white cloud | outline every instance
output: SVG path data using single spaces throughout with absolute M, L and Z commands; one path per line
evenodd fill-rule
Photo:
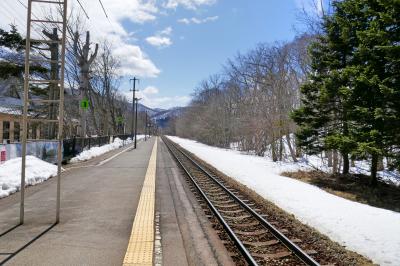
M 170 35 L 172 32 L 172 27 L 168 27 L 166 28 L 159 33 L 162 35 Z
M 159 92 L 158 88 L 157 88 L 153 86 L 149 86 L 145 88 L 142 92 L 147 95 L 152 94 L 158 94 Z
M 172 45 L 172 42 L 169 36 L 171 35 L 172 31 L 172 27 L 168 27 L 163 30 L 158 32 L 153 36 L 150 36 L 146 38 L 146 40 L 149 44 L 160 48 L 165 47 Z
M 187 25 L 191 23 L 191 20 L 186 18 L 181 18 L 183 19 L 179 19 L 178 22 L 180 23 L 187 24 Z
M 148 100 L 141 102 L 145 105 L 152 108 L 159 108 L 168 109 L 173 107 L 177 107 L 186 106 L 190 103 L 191 97 L 189 96 L 172 96 L 170 97 L 161 97 L 149 98 Z
M 166 47 L 171 45 L 172 43 L 172 41 L 167 37 L 155 36 L 151 36 L 146 38 L 146 41 L 150 44 L 157 47 Z
M 149 86 L 144 89 L 137 92 L 137 97 L 141 99 L 140 102 L 146 106 L 152 108 L 159 108 L 168 109 L 174 107 L 181 106 L 185 106 L 189 104 L 191 100 L 191 97 L 186 95 L 182 96 L 157 96 L 159 93 L 159 89 L 153 86 Z M 130 102 L 132 97 L 132 92 L 124 92 L 124 94 Z
M 160 12 L 158 8 L 155 0 L 150 0 L 146 1 L 142 0 L 103 0 L 109 19 L 106 18 L 98 0 L 86 0 L 81 2 L 88 13 L 90 19 L 88 21 L 85 17 L 76 1 L 70 1 L 69 8 L 69 12 L 74 11 L 74 13 L 81 12 L 80 18 L 91 32 L 91 42 L 100 42 L 106 39 L 113 45 L 113 54 L 122 58 L 121 74 L 126 75 L 136 75 L 144 77 L 155 77 L 161 72 L 151 60 L 141 49 L 141 48 L 133 43 L 132 33 L 127 32 L 122 25 L 122 21 L 128 20 L 134 23 L 143 23 L 156 20 L 157 16 Z M 22 34 L 25 35 L 26 29 L 26 11 L 25 7 L 15 0 L 1 0 L 6 16 L 0 20 L 0 27 L 8 29 L 10 23 L 15 23 Z M 44 13 L 49 11 L 48 6 L 57 7 L 54 5 L 34 3 L 33 13 L 40 18 L 44 18 Z M 37 38 L 39 37 L 37 32 L 42 32 L 39 24 L 32 33 L 32 37 Z M 20 0 L 23 4 L 27 5 L 27 0 Z
M 139 46 L 127 44 L 120 44 L 114 50 L 114 55 L 124 59 L 121 62 L 121 66 L 120 70 L 122 75 L 136 75 L 140 77 L 157 77 L 160 71 L 148 57 L 142 51 Z
M 207 17 L 202 19 L 193 17 L 191 18 L 183 18 L 178 20 L 179 23 L 182 23 L 188 25 L 193 23 L 194 24 L 201 24 L 218 20 L 219 18 L 219 16 L 214 16 L 210 17 Z
M 182 6 L 185 8 L 194 10 L 203 5 L 212 5 L 216 3 L 218 1 L 216 0 L 167 0 L 167 1 L 164 5 L 164 7 L 172 9 L 176 9 L 178 6 Z

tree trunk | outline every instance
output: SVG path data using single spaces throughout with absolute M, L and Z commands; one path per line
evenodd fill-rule
M 327 153 L 328 161 L 328 167 L 333 167 L 333 152 L 330 150 L 325 153 Z
M 296 138 L 295 139 L 295 145 L 296 149 L 295 150 L 297 159 L 298 158 L 302 156 L 301 149 L 301 148 L 298 144 L 298 142 Z
M 384 167 L 383 156 L 379 156 L 377 168 L 377 171 L 383 171 L 384 169 Z
M 286 138 L 288 145 L 289 150 L 292 158 L 294 162 L 297 162 L 298 161 L 296 157 L 296 155 L 292 147 L 289 134 L 286 134 Z
M 276 146 L 275 142 L 272 142 L 271 145 L 272 158 L 274 162 L 278 161 L 277 155 L 276 152 Z
M 344 175 L 349 173 L 350 164 L 349 160 L 349 156 L 348 153 L 344 153 L 342 154 L 343 158 L 343 167 L 342 174 L 344 174 Z
M 370 185 L 374 187 L 377 185 L 377 174 L 378 160 L 379 156 L 375 154 L 372 155 L 371 166 L 371 170 Z
M 332 172 L 333 174 L 337 174 L 338 172 L 338 154 L 336 150 L 333 150 L 333 160 L 332 160 L 333 162 L 332 169 L 333 167 Z

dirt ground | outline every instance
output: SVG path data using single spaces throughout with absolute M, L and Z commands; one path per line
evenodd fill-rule
M 371 187 L 369 184 L 369 177 L 364 175 L 333 175 L 318 171 L 299 171 L 297 172 L 283 172 L 281 175 L 293 178 L 315 185 L 324 190 L 335 195 L 354 201 L 370 205 L 376 207 L 383 208 L 394 211 L 400 212 L 400 188 L 383 182 L 378 182 L 377 187 Z

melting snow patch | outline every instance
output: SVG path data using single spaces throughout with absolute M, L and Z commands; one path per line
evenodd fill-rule
M 70 160 L 71 163 L 75 163 L 88 160 L 106 153 L 113 150 L 117 149 L 125 145 L 129 144 L 133 142 L 134 141 L 130 138 L 124 141 L 118 138 L 115 138 L 113 143 L 104 145 L 99 147 L 93 147 L 90 149 L 82 152 L 78 155 Z M 144 139 L 144 135 L 137 135 L 137 140 Z
M 7 161 L 4 164 L 0 165 L 0 198 L 8 196 L 13 193 L 14 193 L 20 189 L 21 175 L 21 164 L 22 158 L 18 157 Z M 43 182 L 53 176 L 57 175 L 57 166 L 46 162 L 39 159 L 33 156 L 26 156 L 26 176 L 25 181 L 27 186 L 30 185 L 35 185 Z
M 305 167 L 304 163 L 275 163 L 265 158 L 242 154 L 237 151 L 222 149 L 205 145 L 194 141 L 173 137 L 169 138 L 226 174 L 252 189 L 265 198 L 273 202 L 281 208 L 294 215 L 301 221 L 317 229 L 331 238 L 350 249 L 366 256 L 382 265 L 400 265 L 400 213 L 395 212 L 351 201 L 326 192 L 312 185 L 293 179 L 281 176 L 280 173 L 284 171 L 295 171 Z

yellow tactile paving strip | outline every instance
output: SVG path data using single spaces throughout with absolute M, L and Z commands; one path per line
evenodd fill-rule
M 156 162 L 157 152 L 157 147 L 158 137 L 156 140 L 151 155 L 148 166 L 136 213 L 128 246 L 123 263 L 123 266 L 136 265 L 152 265 L 153 261 L 154 237 L 154 227 L 155 193 Z

